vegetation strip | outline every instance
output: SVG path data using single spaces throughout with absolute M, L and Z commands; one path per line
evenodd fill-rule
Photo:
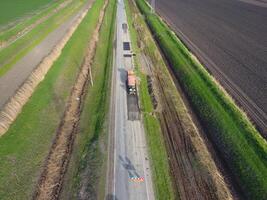
M 31 96 L 37 86 L 44 78 L 46 74 L 53 64 L 54 61 L 60 56 L 61 52 L 65 45 L 72 35 L 82 20 L 85 16 L 88 10 L 87 8 L 81 15 L 61 41 L 57 44 L 50 54 L 39 64 L 29 77 L 18 90 L 12 98 L 8 101 L 0 112 L 0 137 L 5 134 L 9 127 L 16 118 L 21 111 L 23 107 L 28 100 Z
M 55 62 L 43 80 L 38 86 L 33 94 L 22 110 L 18 117 L 10 127 L 7 133 L 0 138 L 0 200 L 11 199 L 31 199 L 34 188 L 37 184 L 38 179 L 40 176 L 42 166 L 51 146 L 51 142 L 55 136 L 56 131 L 64 112 L 67 101 L 70 95 L 70 89 L 74 85 L 79 69 L 82 64 L 89 41 L 95 29 L 98 20 L 99 12 L 103 5 L 103 1 L 98 0 L 94 4 L 63 49 L 60 56 Z
M 72 144 L 74 140 L 77 129 L 78 124 L 82 107 L 82 102 L 88 81 L 91 68 L 92 61 L 94 57 L 99 35 L 99 31 L 104 17 L 106 7 L 108 3 L 108 0 L 106 0 L 103 7 L 100 11 L 99 19 L 95 30 L 89 43 L 86 56 L 83 64 L 78 76 L 70 97 L 62 120 L 58 129 L 56 138 L 47 159 L 45 167 L 38 185 L 37 190 L 34 196 L 34 199 L 57 199 L 62 186 L 63 179 L 68 163 L 69 159 L 72 149 Z
M 208 136 L 214 145 L 227 166 L 232 173 L 236 181 L 247 198 L 252 199 L 265 199 L 267 196 L 267 146 L 266 142 L 259 134 L 245 115 L 221 89 L 204 68 L 196 61 L 192 55 L 175 35 L 159 17 L 155 14 L 151 14 L 149 5 L 143 0 L 136 0 L 139 8 L 144 15 L 147 23 L 171 66 L 177 78 L 182 86 L 199 118 L 205 127 Z
M 99 41 L 97 47 L 96 52 L 92 66 L 92 74 L 94 82 L 93 86 L 89 83 L 87 93 L 84 102 L 83 110 L 81 116 L 78 130 L 73 149 L 72 157 L 70 161 L 68 171 L 62 193 L 61 199 L 105 199 L 105 185 L 105 176 L 102 175 L 106 173 L 106 164 L 108 129 L 108 115 L 109 109 L 111 73 L 112 71 L 114 24 L 115 26 L 116 12 L 116 0 L 110 0 L 108 5 L 103 23 L 100 30 Z
M 81 9 L 87 0 L 80 1 L 74 1 L 53 15 L 43 22 L 38 25 L 26 34 L 21 37 L 5 48 L 0 49 L 0 77 L 6 74 L 17 62 L 37 45 L 50 33 L 57 28 L 68 19 Z

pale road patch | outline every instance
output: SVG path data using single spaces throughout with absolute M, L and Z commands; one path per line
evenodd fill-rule
M 87 50 L 84 62 L 82 66 L 78 75 L 67 104 L 64 115 L 58 128 L 56 137 L 52 146 L 49 154 L 45 163 L 43 172 L 42 173 L 34 195 L 33 199 L 41 200 L 45 200 L 47 199 L 51 200 L 58 199 L 62 185 L 65 172 L 66 171 L 75 135 L 80 118 L 80 114 L 82 109 L 82 103 L 87 85 L 90 78 L 90 72 L 92 63 L 94 59 L 95 54 L 98 40 L 99 40 L 99 33 L 101 26 L 103 22 L 105 11 L 108 4 L 108 0 L 106 0 L 100 12 L 98 22 L 91 38 L 90 39 Z
M 0 112 L 0 137 L 5 133 L 21 111 L 23 107 L 29 99 L 38 85 L 44 78 L 46 74 L 49 70 L 53 64 L 58 58 L 60 55 L 62 50 L 85 16 L 89 9 L 91 5 L 83 11 L 79 17 L 74 23 L 72 27 L 70 27 L 68 31 L 65 35 L 60 41 L 54 48 L 47 57 L 45 57 L 39 65 L 35 69 L 28 78 L 16 92 L 3 107 L 3 108 Z

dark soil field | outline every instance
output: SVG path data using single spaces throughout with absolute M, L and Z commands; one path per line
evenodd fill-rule
M 171 26 L 179 36 L 216 78 L 238 102 L 250 116 L 259 128 L 263 135 L 267 136 L 267 62 L 267 2 L 263 1 L 259 4 L 251 0 L 244 1 L 232 0 L 222 0 L 218 1 L 210 0 L 156 0 L 156 10 Z

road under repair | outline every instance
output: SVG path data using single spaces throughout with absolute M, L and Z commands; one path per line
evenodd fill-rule
M 131 56 L 123 56 L 126 52 L 123 48 L 123 42 L 130 42 L 129 34 L 127 30 L 123 30 L 123 24 L 127 24 L 127 20 L 123 0 L 118 0 L 117 9 L 117 28 L 116 41 L 115 58 L 113 74 L 112 94 L 111 101 L 110 126 L 110 141 L 109 162 L 107 184 L 106 199 L 114 199 L 118 200 L 133 199 L 143 199 L 154 200 L 154 194 L 148 154 L 147 150 L 143 125 L 140 119 L 140 115 L 138 105 L 138 100 L 136 95 L 131 95 L 127 94 L 127 88 L 126 84 L 127 76 L 127 70 L 133 69 L 133 60 Z
M 260 1 L 254 0 L 222 0 L 218 1 L 210 0 L 185 0 L 153 0 L 157 11 L 170 25 L 171 27 L 215 77 L 230 93 L 245 110 L 267 138 L 267 53 L 267 0 Z

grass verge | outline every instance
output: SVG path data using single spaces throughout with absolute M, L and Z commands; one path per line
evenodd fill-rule
M 87 93 L 80 120 L 79 130 L 75 141 L 71 160 L 70 161 L 68 172 L 66 177 L 62 195 L 62 199 L 88 199 L 89 197 L 93 199 L 104 199 L 105 189 L 105 182 L 107 151 L 107 120 L 109 107 L 110 87 L 112 66 L 113 48 L 113 40 L 116 5 L 116 0 L 109 0 L 101 30 L 95 57 L 92 66 L 93 86 L 88 85 Z
M 175 199 L 174 192 L 172 187 L 172 183 L 170 175 L 170 168 L 168 162 L 168 158 L 163 137 L 161 130 L 160 123 L 157 117 L 153 114 L 153 110 L 154 112 L 152 101 L 148 89 L 147 80 L 147 76 L 142 71 L 140 67 L 140 57 L 139 53 L 144 53 L 138 46 L 138 37 L 136 31 L 133 26 L 133 22 L 134 16 L 136 22 L 137 20 L 139 25 L 144 25 L 141 20 L 141 19 L 136 16 L 133 15 L 133 9 L 132 5 L 130 5 L 128 0 L 125 0 L 125 4 L 130 33 L 132 44 L 133 50 L 137 53 L 137 57 L 135 57 L 136 69 L 137 74 L 140 79 L 139 92 L 140 103 L 146 135 L 151 162 L 152 174 L 156 199 L 160 199 L 164 200 L 169 199 Z M 151 46 L 153 44 L 145 44 Z
M 164 55 L 172 67 L 175 74 L 200 120 L 204 126 L 209 138 L 213 143 L 222 158 L 229 169 L 232 173 L 237 183 L 240 187 L 245 195 L 249 199 L 267 199 L 267 143 L 259 134 L 245 115 L 234 103 L 220 88 L 213 80 L 204 67 L 194 60 L 191 54 L 183 44 L 162 20 L 155 14 L 151 14 L 149 5 L 143 0 L 136 0 L 137 4 L 154 36 L 161 48 Z
M 28 33 L 22 37 L 17 40 L 9 46 L 0 50 L 0 77 L 4 75 L 16 62 L 24 56 L 37 45 L 50 33 L 54 30 L 76 12 L 85 4 L 86 0 L 81 0 L 83 1 L 74 1 L 69 5 L 61 10 L 57 13 L 53 15 L 45 21 L 42 23 L 38 25 Z
M 64 48 L 60 57 L 53 65 L 43 81 L 39 85 L 34 93 L 6 134 L 0 138 L 0 199 L 30 199 L 34 188 L 38 180 L 44 160 L 48 153 L 57 128 L 64 111 L 67 100 L 70 94 L 70 90 L 75 81 L 84 57 L 87 45 L 96 25 L 98 20 L 99 12 L 103 5 L 103 0 L 97 0 L 93 5 Z

